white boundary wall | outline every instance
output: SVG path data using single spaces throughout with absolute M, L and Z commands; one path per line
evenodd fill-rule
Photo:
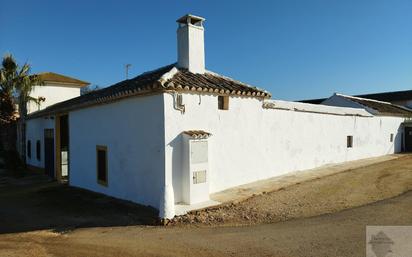
M 119 198 L 159 208 L 164 183 L 164 127 L 163 104 L 163 95 L 131 98 L 109 104 L 92 107 L 73 111 L 69 113 L 70 149 L 69 184 L 75 186 L 102 193 Z M 100 185 L 97 180 L 96 157 L 96 145 L 107 146 L 108 166 L 108 186 Z
M 400 151 L 401 145 L 401 124 L 404 119 L 397 117 L 382 117 L 372 116 L 364 110 L 314 105 L 280 101 L 264 101 L 280 109 L 262 108 L 263 100 L 251 98 L 230 97 L 229 110 L 218 110 L 217 96 L 209 95 L 183 94 L 183 101 L 186 111 L 182 114 L 173 108 L 173 98 L 171 94 L 165 94 L 165 102 L 166 178 L 173 181 L 174 199 L 176 203 L 182 201 L 182 132 L 186 130 L 204 130 L 213 134 L 209 139 L 209 181 L 211 193 L 239 185 L 280 175 L 293 171 L 308 169 L 321 166 L 330 163 L 338 163 L 353 160 L 389 154 Z M 353 148 L 347 148 L 347 135 L 353 135 Z M 390 143 L 390 133 L 394 134 L 395 142 Z M 324 114 L 326 112 L 337 114 Z

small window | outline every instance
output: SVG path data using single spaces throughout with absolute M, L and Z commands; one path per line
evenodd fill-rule
M 108 171 L 107 152 L 107 147 L 105 146 L 96 146 L 96 150 L 97 168 L 97 179 L 98 183 L 102 185 L 107 186 L 108 182 Z
M 36 156 L 37 160 L 39 160 L 40 162 L 41 158 L 41 145 L 40 140 L 37 140 L 36 143 Z
M 206 182 L 206 170 L 201 170 L 203 171 L 194 171 L 193 174 L 193 184 L 207 183 Z
M 229 96 L 218 96 L 218 109 L 221 110 L 228 110 L 229 108 Z
M 347 136 L 347 148 L 352 148 L 353 146 L 353 136 Z
M 28 140 L 27 143 L 27 154 L 28 158 L 31 158 L 31 140 Z
M 390 142 L 393 142 L 394 140 L 394 134 L 390 134 Z

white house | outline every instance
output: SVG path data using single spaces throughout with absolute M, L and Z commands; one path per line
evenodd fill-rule
M 81 89 L 89 85 L 91 83 L 53 72 L 43 72 L 37 74 L 44 84 L 35 86 L 30 94 L 31 97 L 38 100 L 38 103 L 32 102 L 27 103 L 27 113 L 31 113 L 42 110 L 52 105 L 74 98 L 79 97 L 81 93 Z M 39 120 L 36 122 L 30 122 L 30 129 L 26 131 L 28 138 L 37 138 L 34 140 L 29 139 L 26 143 L 28 162 L 32 167 L 39 167 L 44 168 L 45 158 L 42 157 L 45 151 L 40 149 L 50 148 L 54 152 L 54 143 L 46 138 L 45 135 L 49 135 L 54 128 L 53 125 L 54 125 L 53 121 L 49 119 L 50 120 Z M 63 161 L 66 165 L 63 167 L 67 167 L 66 154 L 63 153 Z M 49 158 L 45 161 L 54 162 L 54 159 Z M 36 150 L 32 156 L 32 147 Z M 19 149 L 20 153 L 26 150 L 24 149 Z M 19 133 L 17 138 L 20 138 Z M 47 131 L 43 129 L 49 129 Z
M 73 98 L 80 96 L 81 92 L 81 88 L 88 86 L 90 83 L 75 78 L 69 77 L 64 75 L 51 72 L 45 72 L 37 74 L 43 82 L 43 86 L 35 86 L 33 90 L 30 94 L 30 96 L 41 101 L 37 104 L 31 101 L 28 105 L 27 109 L 29 113 L 41 110 L 60 102 Z
M 355 95 L 354 97 L 363 98 L 371 100 L 375 100 L 383 102 L 391 103 L 397 105 L 403 106 L 408 108 L 412 108 L 412 90 L 405 90 L 401 91 L 396 91 L 377 93 L 359 95 Z M 320 98 L 319 99 L 315 99 L 303 100 L 299 102 L 317 104 L 323 104 L 323 102 L 328 98 Z
M 27 125 L 27 139 L 33 142 L 37 140 L 48 140 L 44 156 L 38 160 L 28 158 L 29 164 L 45 169 L 47 173 L 59 179 L 66 173 L 69 185 L 83 188 L 158 208 L 160 217 L 174 217 L 176 204 L 191 205 L 209 200 L 209 194 L 239 185 L 280 175 L 294 171 L 308 169 L 331 163 L 336 163 L 400 152 L 405 142 L 411 142 L 412 134 L 401 136 L 409 126 L 408 120 L 412 115 L 412 110 L 376 101 L 373 105 L 328 106 L 272 100 L 269 92 L 243 83 L 207 70 L 205 66 L 203 18 L 191 15 L 187 15 L 177 20 L 178 62 L 140 75 L 100 90 L 53 105 L 43 110 L 32 113 Z M 68 155 L 68 166 L 62 163 L 62 155 Z

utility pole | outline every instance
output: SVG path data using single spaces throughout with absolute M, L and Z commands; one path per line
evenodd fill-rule
M 129 72 L 129 68 L 133 65 L 129 64 L 126 64 L 125 67 L 126 75 L 126 79 L 128 79 Z

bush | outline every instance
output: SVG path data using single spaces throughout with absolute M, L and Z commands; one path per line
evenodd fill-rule
M 0 154 L 0 168 L 3 168 L 17 175 L 23 175 L 25 170 L 25 166 L 19 155 L 17 151 L 1 151 Z

